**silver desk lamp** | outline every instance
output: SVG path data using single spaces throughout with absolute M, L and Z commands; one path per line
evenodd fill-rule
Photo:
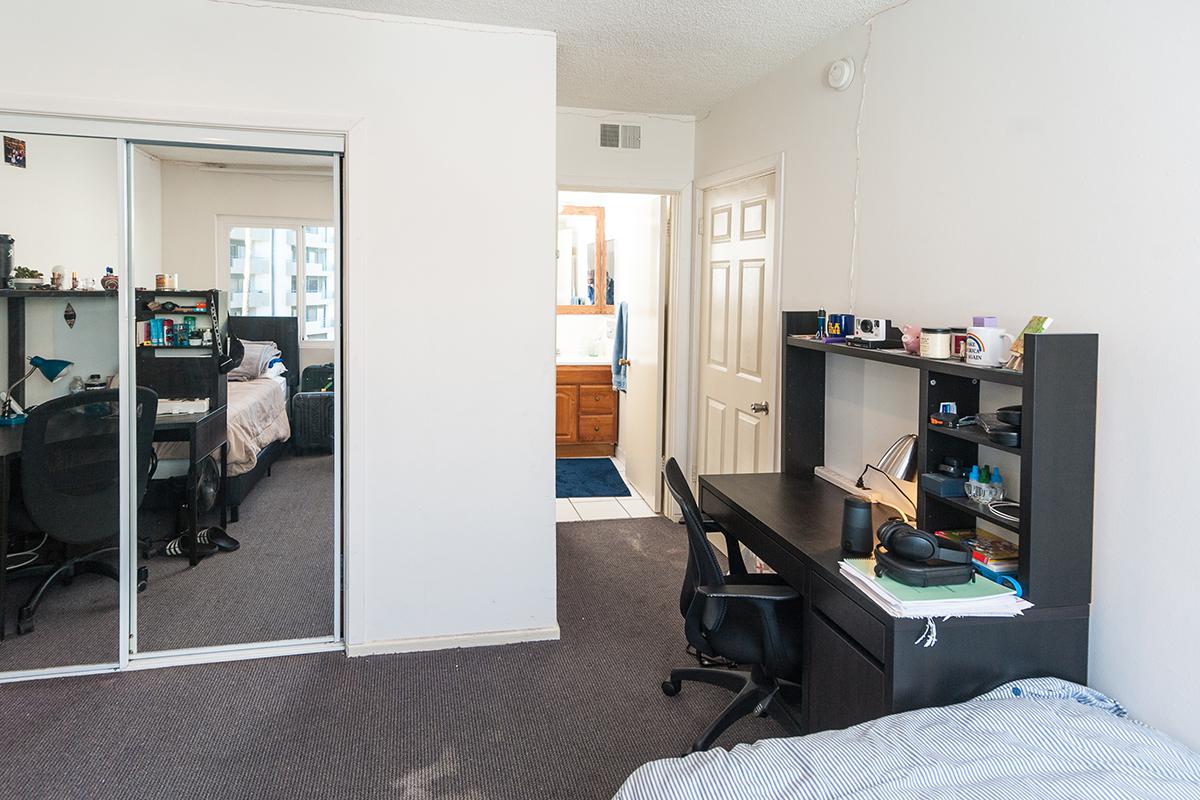
M 896 482 L 897 480 L 912 481 L 916 478 L 918 438 L 916 434 L 905 434 L 890 445 L 875 464 L 867 464 L 856 481 L 856 487 L 865 488 L 864 478 L 868 470 L 874 470 L 883 474 L 901 494 L 912 504 L 912 501 Z

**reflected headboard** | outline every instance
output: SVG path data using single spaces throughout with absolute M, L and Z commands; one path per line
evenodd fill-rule
M 283 362 L 287 369 L 284 375 L 289 391 L 289 397 L 298 391 L 301 375 L 301 366 L 299 350 L 298 320 L 294 317 L 272 316 L 231 316 L 227 318 L 228 333 L 240 339 L 255 341 L 274 341 L 280 349 Z

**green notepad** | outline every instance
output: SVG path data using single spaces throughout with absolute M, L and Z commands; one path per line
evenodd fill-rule
M 979 574 L 974 581 L 962 584 L 930 587 L 919 587 L 906 585 L 888 577 L 876 577 L 874 570 L 875 563 L 873 559 L 845 559 L 845 563 L 873 583 L 876 587 L 885 591 L 901 603 L 928 602 L 948 602 L 968 600 L 977 600 L 1015 594 L 1013 589 L 996 583 Z

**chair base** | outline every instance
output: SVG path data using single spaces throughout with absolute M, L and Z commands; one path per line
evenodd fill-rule
M 22 635 L 34 631 L 33 618 L 47 590 L 56 582 L 69 584 L 76 575 L 88 573 L 102 575 L 117 581 L 121 580 L 118 568 L 111 560 L 102 560 L 107 556 L 119 553 L 119 547 L 111 546 L 90 552 L 54 565 L 46 565 L 23 570 L 12 577 L 25 577 L 37 574 L 47 575 L 32 592 L 24 605 L 19 609 L 17 623 L 17 634 Z M 145 568 L 139 568 L 138 573 L 138 591 L 144 589 L 146 576 L 142 573 Z
M 735 693 L 735 697 L 694 742 L 689 752 L 697 752 L 709 749 L 721 735 L 736 721 L 751 714 L 774 719 L 791 735 L 801 735 L 799 715 L 785 700 L 786 696 L 799 697 L 799 684 L 770 677 L 758 666 L 753 666 L 750 672 L 726 669 L 706 668 L 681 668 L 672 670 L 669 680 L 662 683 L 661 688 L 665 695 L 674 696 L 681 690 L 683 681 L 691 681 L 720 687 Z

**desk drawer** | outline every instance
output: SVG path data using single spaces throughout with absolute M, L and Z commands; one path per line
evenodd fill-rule
M 844 632 L 829 624 L 821 614 L 815 613 L 808 616 L 806 638 L 809 656 L 803 680 L 806 699 L 805 733 L 843 728 L 877 718 L 888 713 L 886 702 L 886 677 L 884 671 L 851 642 Z
M 859 646 L 881 663 L 886 661 L 885 654 L 886 630 L 885 625 L 873 617 L 835 587 L 816 574 L 812 574 L 810 582 L 811 601 L 814 608 L 819 611 Z

